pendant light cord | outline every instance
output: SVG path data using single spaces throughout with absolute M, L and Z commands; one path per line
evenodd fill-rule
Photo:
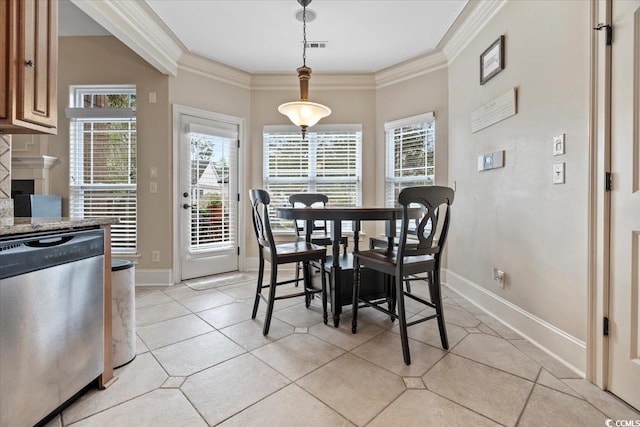
M 306 6 L 307 5 L 303 6 L 303 66 L 306 67 L 306 48 L 307 44 L 306 37 Z

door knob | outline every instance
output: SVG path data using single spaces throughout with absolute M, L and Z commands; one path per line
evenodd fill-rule
M 182 205 L 183 209 L 185 209 L 185 210 L 190 208 L 192 206 L 186 203 Z

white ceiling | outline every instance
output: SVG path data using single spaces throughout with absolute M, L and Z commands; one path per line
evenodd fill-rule
M 328 41 L 328 47 L 323 49 L 307 49 L 307 65 L 317 73 L 360 72 L 373 72 L 434 50 L 467 3 L 467 0 L 315 0 L 307 7 L 317 13 L 317 19 L 307 23 L 307 41 Z M 146 0 L 146 7 L 153 19 L 162 21 L 174 36 L 189 51 L 250 73 L 269 72 L 291 72 L 302 65 L 302 23 L 295 18 L 295 13 L 302 8 L 295 0 Z M 68 0 L 60 0 L 59 35 L 99 35 L 107 32 Z

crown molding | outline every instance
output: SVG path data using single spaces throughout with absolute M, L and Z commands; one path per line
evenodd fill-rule
M 376 90 L 375 79 L 373 73 L 347 73 L 345 74 L 322 74 L 312 75 L 310 84 L 314 91 L 331 90 Z M 253 74 L 251 77 L 251 90 L 299 90 L 299 81 L 295 73 L 274 73 L 272 74 Z
M 481 0 L 477 6 L 473 10 L 443 47 L 442 50 L 447 59 L 447 63 L 450 64 L 467 46 L 509 0 Z
M 245 89 L 251 90 L 252 78 L 251 74 L 223 64 L 209 59 L 205 57 L 191 53 L 184 53 L 180 58 L 178 62 L 178 69 L 187 71 Z
M 157 24 L 139 2 L 131 1 L 70 0 L 80 9 L 158 70 L 164 74 L 176 76 L 178 69 L 178 60 L 182 52 L 181 46 L 172 39 L 161 26 Z
M 378 89 L 420 76 L 446 67 L 447 65 L 447 59 L 442 52 L 437 51 L 432 53 L 427 54 L 418 58 L 411 59 L 399 64 L 386 68 L 375 73 L 376 88 Z

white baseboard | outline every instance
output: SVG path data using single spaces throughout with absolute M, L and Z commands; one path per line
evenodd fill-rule
M 165 287 L 173 285 L 173 270 L 169 269 L 140 269 L 136 268 L 135 275 L 135 283 L 136 287 Z
M 586 367 L 586 347 L 585 343 L 543 320 L 460 275 L 449 270 L 443 270 L 443 281 L 446 286 L 467 299 L 492 316 L 520 334 L 547 353 L 583 377 Z

